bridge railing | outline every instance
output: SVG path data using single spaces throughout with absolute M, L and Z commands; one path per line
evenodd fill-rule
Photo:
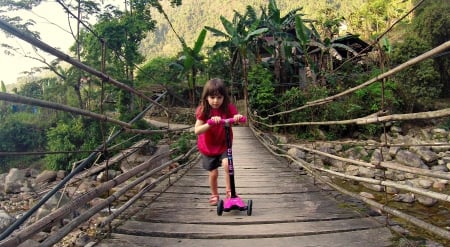
M 450 180 L 450 173 L 442 171 L 437 171 L 404 165 L 387 159 L 386 152 L 389 148 L 402 149 L 408 149 L 412 147 L 440 147 L 450 149 L 448 137 L 438 142 L 406 143 L 394 142 L 387 132 L 386 125 L 393 122 L 443 118 L 450 116 L 450 107 L 434 111 L 405 114 L 390 114 L 383 110 L 361 118 L 344 120 L 316 122 L 299 122 L 270 124 L 271 120 L 283 115 L 303 111 L 309 108 L 328 104 L 340 98 L 353 93 L 372 84 L 377 83 L 415 64 L 422 62 L 450 49 L 450 40 L 433 49 L 355 87 L 329 97 L 309 102 L 302 106 L 285 111 L 272 114 L 264 117 L 252 114 L 252 110 L 247 111 L 250 113 L 251 126 L 257 136 L 274 155 L 285 157 L 318 179 L 339 191 L 363 201 L 372 207 L 391 215 L 401 218 L 446 240 L 450 240 L 450 233 L 441 223 L 440 227 L 428 217 L 417 217 L 407 213 L 401 208 L 391 205 L 392 196 L 388 192 L 390 188 L 394 188 L 398 191 L 403 192 L 436 200 L 445 205 L 449 205 L 450 197 L 446 192 L 431 188 L 427 189 L 405 183 L 401 181 L 396 181 L 386 176 L 387 172 L 400 172 L 411 174 L 416 178 L 441 179 L 444 185 Z M 300 126 L 316 126 L 379 124 L 383 129 L 381 141 L 371 141 L 327 142 L 327 146 L 367 147 L 378 152 L 380 157 L 369 162 L 359 159 L 345 158 L 323 148 L 324 141 L 307 141 L 297 140 L 298 143 L 282 144 L 267 135 L 263 131 Z M 330 177 L 337 177 L 344 181 L 352 181 L 377 186 L 385 195 L 382 203 L 348 190 L 329 180 L 323 180 L 323 175 Z M 351 165 L 366 168 L 382 176 L 366 177 L 352 175 L 333 166 L 333 164 L 342 165 Z M 302 158 L 296 157 L 289 149 L 299 150 L 306 153 Z M 382 97 L 382 105 L 389 107 Z M 313 158 L 307 161 L 304 157 L 308 155 Z M 385 91 L 384 83 L 381 90 Z M 324 165 L 324 161 L 331 165 Z
M 191 147 L 191 149 L 186 153 L 169 160 L 166 158 L 175 155 L 177 150 L 173 149 L 163 152 L 158 152 L 144 162 L 119 175 L 96 186 L 85 193 L 71 198 L 70 202 L 61 206 L 42 218 L 22 228 L 17 230 L 10 236 L 0 242 L 0 246 L 16 246 L 33 236 L 44 229 L 50 227 L 64 218 L 79 210 L 82 206 L 103 195 L 108 194 L 108 196 L 99 203 L 82 212 L 76 217 L 72 218 L 70 222 L 60 228 L 43 241 L 40 246 L 52 246 L 57 243 L 68 234 L 75 229 L 89 221 L 92 217 L 102 211 L 107 211 L 107 216 L 102 221 L 96 222 L 96 227 L 99 232 L 102 229 L 107 230 L 113 220 L 124 212 L 129 207 L 139 199 L 142 195 L 163 183 L 166 187 L 177 180 L 183 173 L 179 171 L 187 168 L 196 163 L 197 157 L 196 152 L 196 147 Z M 77 183 L 85 177 L 99 172 L 103 168 L 109 167 L 100 165 L 101 166 L 93 166 L 66 183 Z M 117 201 L 124 195 L 137 190 L 133 197 L 128 199 L 122 206 Z M 135 149 L 143 146 L 141 141 L 140 145 L 136 145 L 126 154 L 122 155 L 117 160 L 125 158 L 135 152 Z M 109 209 L 114 202 L 117 209 L 112 212 Z M 159 166 L 161 160 L 168 160 Z M 110 191 L 116 191 L 110 195 Z M 114 161 L 109 164 L 113 165 Z M 148 182 L 151 177 L 151 182 Z

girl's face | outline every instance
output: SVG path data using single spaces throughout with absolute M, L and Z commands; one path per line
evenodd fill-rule
M 207 96 L 207 100 L 210 106 L 214 109 L 218 109 L 222 104 L 224 100 L 224 96 L 223 96 L 219 94 L 217 95 L 211 95 Z

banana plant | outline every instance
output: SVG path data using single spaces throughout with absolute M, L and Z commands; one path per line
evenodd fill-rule
M 238 69 L 242 69 L 242 76 L 244 83 L 243 89 L 244 93 L 245 108 L 247 109 L 248 103 L 248 72 L 247 67 L 249 64 L 249 52 L 251 52 L 249 46 L 253 43 L 255 38 L 263 33 L 267 32 L 269 28 L 260 28 L 260 20 L 256 17 L 256 13 L 251 6 L 247 6 L 246 14 L 242 15 L 236 11 L 234 11 L 234 16 L 232 21 L 227 20 L 224 16 L 220 16 L 221 22 L 225 30 L 225 32 L 212 27 L 206 26 L 205 29 L 211 32 L 215 36 L 220 37 L 225 39 L 225 41 L 220 41 L 215 44 L 212 49 L 216 50 L 225 48 L 228 49 L 231 55 L 231 59 L 232 73 Z
M 296 8 L 288 12 L 286 15 L 282 16 L 280 10 L 277 5 L 275 0 L 270 0 L 267 9 L 261 6 L 261 26 L 267 27 L 269 29 L 265 36 L 270 37 L 272 41 L 266 39 L 263 42 L 265 43 L 264 47 L 266 51 L 270 53 L 272 57 L 268 62 L 273 62 L 274 69 L 276 77 L 279 82 L 282 82 L 282 78 L 285 73 L 281 71 L 287 69 L 293 64 L 292 50 L 296 36 L 288 31 L 294 26 L 296 16 L 303 16 L 299 12 L 304 8 L 302 7 Z
M 188 79 L 188 86 L 190 90 L 190 96 L 192 104 L 194 105 L 196 101 L 196 82 L 197 74 L 203 67 L 202 63 L 203 57 L 200 52 L 205 40 L 207 32 L 205 29 L 202 29 L 193 47 L 188 47 L 184 40 L 181 42 L 183 47 L 183 55 L 180 60 L 183 60 L 183 66 L 182 75 L 186 75 Z

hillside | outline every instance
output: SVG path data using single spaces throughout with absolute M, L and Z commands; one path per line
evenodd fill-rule
M 256 11 L 260 12 L 261 7 L 267 8 L 268 0 L 250 0 L 246 1 L 230 0 L 210 0 L 206 1 L 188 0 L 184 0 L 182 6 L 175 8 L 170 7 L 168 1 L 162 2 L 165 11 L 169 17 L 178 35 L 184 38 L 188 46 L 192 46 L 201 30 L 205 26 L 211 26 L 219 29 L 223 29 L 219 16 L 224 16 L 227 20 L 231 20 L 234 14 L 234 10 L 240 13 L 244 13 L 247 5 L 252 6 Z M 149 33 L 146 39 L 141 44 L 141 52 L 149 59 L 160 56 L 170 56 L 175 55 L 182 50 L 181 45 L 165 19 L 156 10 L 152 10 L 153 17 L 157 22 L 157 29 L 154 33 Z M 296 1 L 286 0 L 277 0 L 277 5 L 283 16 L 290 11 L 300 7 L 304 9 L 300 13 L 304 14 L 304 18 L 315 19 L 319 16 L 320 11 L 328 7 L 336 10 L 336 13 L 341 16 L 347 16 L 365 1 L 363 0 L 337 0 L 331 1 L 319 0 L 321 1 L 313 0 Z M 211 47 L 215 42 L 215 38 L 208 34 L 204 47 Z

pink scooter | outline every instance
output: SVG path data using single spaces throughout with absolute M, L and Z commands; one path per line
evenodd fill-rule
M 217 213 L 220 217 L 224 211 L 228 212 L 232 210 L 247 211 L 247 214 L 249 217 L 252 213 L 252 200 L 248 200 L 246 205 L 242 199 L 236 194 L 235 186 L 233 161 L 232 154 L 232 146 L 230 134 L 230 126 L 236 121 L 232 118 L 227 119 L 221 119 L 220 124 L 224 126 L 226 133 L 227 148 L 228 164 L 229 175 L 230 181 L 231 197 L 224 200 L 220 200 L 217 205 Z M 206 122 L 210 125 L 215 125 L 216 123 L 210 119 Z M 240 120 L 240 122 L 245 122 L 247 118 L 243 117 Z

